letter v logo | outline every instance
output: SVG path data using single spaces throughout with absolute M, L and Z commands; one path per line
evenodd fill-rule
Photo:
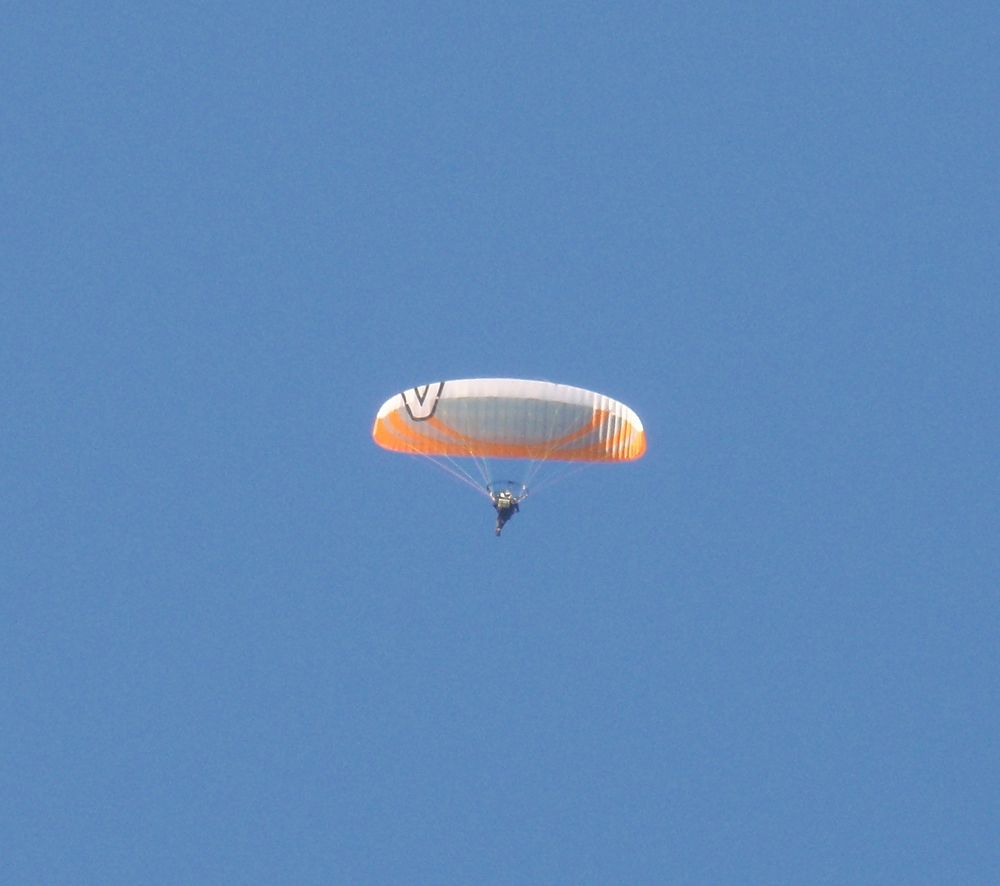
M 433 416 L 439 398 L 444 386 L 444 381 L 412 388 L 401 393 L 408 413 L 413 421 L 423 421 Z

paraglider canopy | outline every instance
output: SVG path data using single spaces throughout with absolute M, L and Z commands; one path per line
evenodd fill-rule
M 471 379 L 433 383 L 412 388 L 389 399 L 378 411 L 372 437 L 380 446 L 395 451 L 429 455 L 584 461 L 624 461 L 640 458 L 647 445 L 641 420 L 629 407 L 601 394 L 552 382 L 510 379 Z

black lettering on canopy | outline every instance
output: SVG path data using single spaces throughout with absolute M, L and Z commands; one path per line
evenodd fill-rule
M 423 421 L 432 417 L 436 409 L 437 403 L 444 386 L 444 381 L 408 389 L 401 394 L 405 406 L 410 417 L 414 421 Z

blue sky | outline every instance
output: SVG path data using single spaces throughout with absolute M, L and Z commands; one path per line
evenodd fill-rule
M 998 366 L 1000 250 L 1000 13 L 994 3 L 550 4 L 175 4 L 158 9 L 65 2 L 8 8 L 1 31 L 0 408 L 0 735 L 0 879 L 18 883 L 990 883 L 1000 881 L 998 726 Z M 488 503 L 428 464 L 378 450 L 369 437 L 376 408 L 397 390 L 434 380 L 491 375 L 549 379 L 599 390 L 634 407 L 649 432 L 642 462 L 581 472 L 528 501 L 498 542 Z

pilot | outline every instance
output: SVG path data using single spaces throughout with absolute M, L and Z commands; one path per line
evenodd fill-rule
M 500 536 L 502 529 L 506 523 L 513 515 L 519 511 L 518 498 L 514 497 L 511 491 L 504 490 L 492 496 L 493 505 L 497 513 L 497 517 L 495 535 Z

